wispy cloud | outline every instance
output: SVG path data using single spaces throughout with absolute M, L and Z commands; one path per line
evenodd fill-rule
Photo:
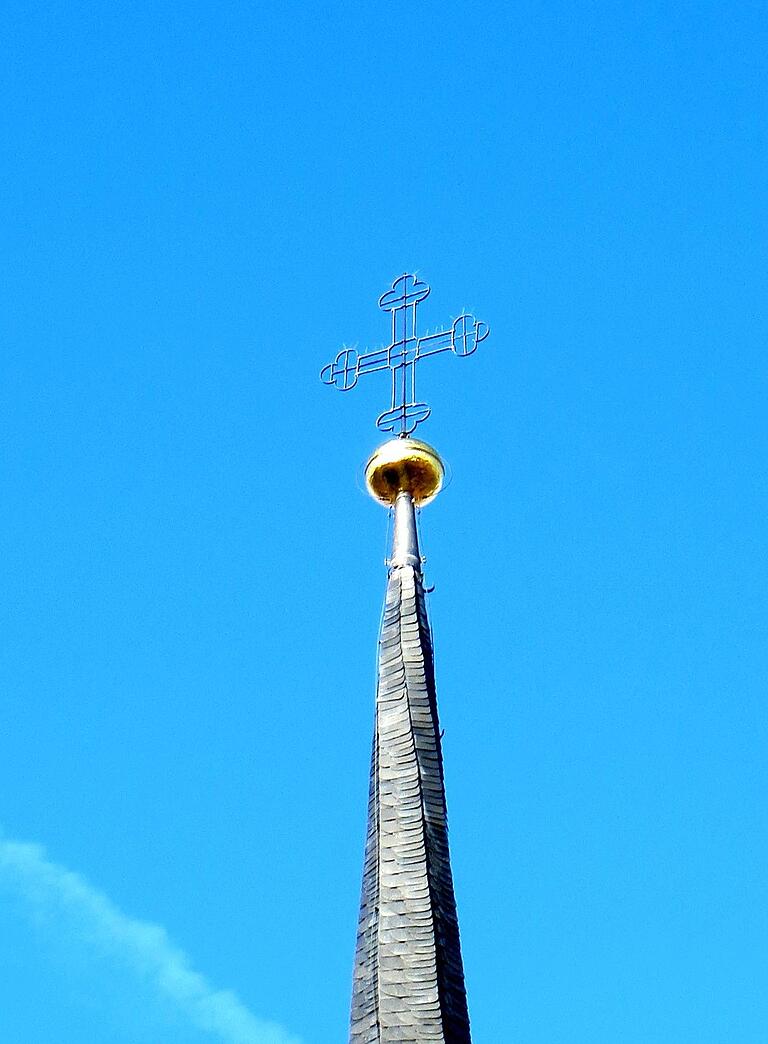
M 42 846 L 6 839 L 0 834 L 0 881 L 20 896 L 34 913 L 58 920 L 81 941 L 98 953 L 112 953 L 127 965 L 163 999 L 170 1002 L 196 1028 L 210 1034 L 224 1044 L 301 1044 L 282 1028 L 255 1017 L 232 991 L 216 989 L 198 972 L 192 968 L 189 957 L 173 943 L 163 927 L 127 916 L 108 898 L 78 874 L 49 860 Z

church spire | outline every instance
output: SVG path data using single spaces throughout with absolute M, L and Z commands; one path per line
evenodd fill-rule
M 443 483 L 444 467 L 435 449 L 409 436 L 431 411 L 426 404 L 415 401 L 415 372 L 418 359 L 450 348 L 458 355 L 472 354 L 489 329 L 470 315 L 462 315 L 449 328 L 421 338 L 416 335 L 416 306 L 429 292 L 429 286 L 406 274 L 380 300 L 380 307 L 392 313 L 392 344 L 361 356 L 345 347 L 321 374 L 324 381 L 348 391 L 361 373 L 383 369 L 392 370 L 392 407 L 377 419 L 379 429 L 398 434 L 375 452 L 365 468 L 366 486 L 374 498 L 394 511 L 393 538 L 378 652 L 378 673 L 368 809 L 368 824 L 353 980 L 349 1044 L 471 1044 L 456 906 L 449 855 L 441 737 L 436 696 L 432 643 L 422 573 L 415 510 L 435 498 Z

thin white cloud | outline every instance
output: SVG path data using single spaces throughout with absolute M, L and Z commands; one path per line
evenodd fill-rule
M 170 1002 L 196 1028 L 212 1035 L 223 1044 L 301 1044 L 281 1027 L 255 1017 L 232 991 L 217 989 L 191 967 L 189 957 L 171 941 L 165 929 L 157 925 L 129 917 L 78 874 L 48 860 L 42 846 L 5 839 L 0 834 L 0 881 L 21 897 L 36 916 L 55 919 L 97 953 L 111 953 L 133 969 L 143 982 L 149 982 L 160 997 Z

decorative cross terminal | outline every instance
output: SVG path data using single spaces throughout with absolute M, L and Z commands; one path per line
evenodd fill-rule
M 418 304 L 430 294 L 430 287 L 412 274 L 404 274 L 394 281 L 390 290 L 379 298 L 379 307 L 392 315 L 392 337 L 390 345 L 360 355 L 354 348 L 343 347 L 333 362 L 323 368 L 320 375 L 323 382 L 346 392 L 354 387 L 360 375 L 389 369 L 392 375 L 391 407 L 377 418 L 376 425 L 381 431 L 406 436 L 430 416 L 431 408 L 425 403 L 416 401 L 416 365 L 419 360 L 451 349 L 458 357 L 474 354 L 478 344 L 489 335 L 489 326 L 467 313 L 460 315 L 450 327 L 419 337 L 416 331 L 416 313 Z

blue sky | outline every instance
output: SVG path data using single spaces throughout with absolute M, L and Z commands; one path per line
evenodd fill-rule
M 492 326 L 473 359 L 435 358 L 419 382 L 435 413 L 422 430 L 451 464 L 452 484 L 421 517 L 435 634 L 455 875 L 476 1044 L 759 1044 L 768 1034 L 767 738 L 766 224 L 767 30 L 764 5 L 563 3 L 382 5 L 9 3 L 3 7 L 0 335 L 1 616 L 0 669 L 0 1037 L 14 1044 L 336 1044 L 345 1037 L 364 832 L 376 633 L 384 584 L 386 514 L 358 490 L 360 466 L 378 440 L 372 419 L 387 405 L 386 377 L 369 377 L 348 397 L 320 385 L 317 373 L 343 343 L 379 346 L 389 329 L 375 301 L 400 272 L 417 270 L 434 288 L 420 314 L 430 328 L 469 308 Z

